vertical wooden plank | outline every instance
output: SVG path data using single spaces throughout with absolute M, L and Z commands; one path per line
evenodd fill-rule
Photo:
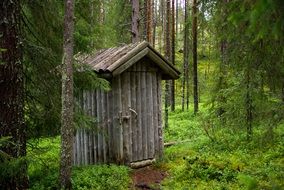
M 113 110 L 112 121 L 113 119 L 113 141 L 113 158 L 115 162 L 117 161 L 118 157 L 118 135 L 119 119 L 118 114 L 119 110 L 118 97 L 118 84 L 117 77 L 115 77 L 112 81 L 112 94 L 113 100 L 112 104 Z
M 141 75 L 142 77 L 141 68 L 141 62 L 139 61 L 136 65 L 136 99 L 137 117 L 137 131 L 136 129 L 137 138 L 136 142 L 137 146 L 137 152 L 138 152 L 137 156 L 137 160 L 143 160 L 143 152 L 142 143 L 143 145 L 142 136 L 142 105 L 141 100 L 142 102 L 141 95 L 142 97 L 141 86 Z
M 122 114 L 121 107 L 122 107 L 121 102 L 121 85 L 120 76 L 117 76 L 112 80 L 113 84 L 113 90 L 112 88 L 113 94 L 113 115 L 114 129 L 115 143 L 114 141 L 115 156 L 115 160 L 117 163 L 121 163 L 122 161 L 123 150 L 122 141 L 122 117 L 121 119 Z
M 83 146 L 82 150 L 83 154 L 82 155 L 83 160 L 82 161 L 83 165 L 86 165 L 86 148 L 85 143 L 86 145 L 85 141 L 86 137 L 85 128 L 83 128 L 82 131 L 82 148 Z M 84 114 L 86 114 L 86 91 L 83 91 L 83 106 Z
M 93 164 L 93 157 L 94 153 L 93 144 L 93 135 L 92 130 L 93 132 L 93 126 L 89 126 L 91 127 L 91 128 L 89 132 L 89 143 L 88 141 L 89 145 L 89 164 Z M 90 115 L 93 119 L 94 116 L 93 115 L 93 91 L 89 91 L 89 103 L 90 111 Z M 90 124 L 92 125 L 92 123 Z
M 97 127 L 98 129 L 97 124 L 97 103 L 96 90 L 94 90 L 92 95 L 93 99 L 93 115 L 95 119 L 95 124 L 94 122 L 93 126 L 94 124 L 93 129 L 94 127 L 93 132 L 93 144 L 94 158 L 93 156 L 94 163 L 97 163 Z
M 112 90 L 108 92 L 108 119 L 107 117 L 108 121 L 108 160 L 109 158 L 108 162 L 112 162 L 114 161 L 113 158 L 113 150 L 114 152 L 113 147 L 114 145 L 113 140 L 114 142 L 113 132 L 113 107 L 112 94 Z M 112 84 L 111 85 L 112 87 Z
M 143 155 L 143 159 L 148 159 L 148 138 L 147 115 L 147 94 L 146 77 L 146 71 L 145 62 L 142 62 L 141 69 L 142 70 L 141 75 L 141 90 L 142 94 L 141 99 L 142 106 L 141 104 L 142 110 L 142 115 L 141 113 L 142 121 L 142 143 Z
M 90 130 L 87 128 L 86 131 L 87 140 L 86 138 L 87 155 L 87 165 L 90 164 L 90 150 L 91 152 L 90 147 Z M 86 103 L 87 111 L 87 115 L 90 116 L 90 109 L 91 111 L 90 102 L 90 91 L 88 91 L 87 90 L 86 95 L 87 101 L 86 99 L 87 105 Z M 90 127 L 91 126 L 88 126 L 86 127 Z
M 80 165 L 80 147 L 79 144 L 80 146 L 79 140 L 80 142 L 79 134 L 79 130 L 81 129 L 77 129 L 76 132 L 76 144 L 75 142 L 76 148 L 76 166 Z
M 158 113 L 158 128 L 159 144 L 159 157 L 162 157 L 164 145 L 163 140 L 163 133 L 162 116 L 162 97 L 161 92 L 162 94 L 161 80 L 162 82 L 161 74 L 159 73 L 157 73 L 157 83 L 158 89 L 157 87 L 158 91 L 158 110 L 159 108 Z
M 129 77 L 131 77 L 131 72 L 129 71 L 127 71 L 127 76 L 126 76 L 128 80 L 127 83 L 127 115 L 129 116 L 128 123 L 128 146 L 127 144 L 129 151 L 128 149 L 129 157 L 129 162 L 132 161 L 132 156 L 133 158 L 132 151 L 132 132 L 131 119 L 132 115 L 131 110 L 131 82 L 129 81 L 133 80 Z
M 79 165 L 83 165 L 83 154 L 84 156 L 83 152 L 84 154 L 83 149 L 83 130 L 81 127 L 79 130 L 79 151 L 78 153 L 80 158 L 79 161 Z M 84 91 L 82 91 L 80 99 L 80 106 L 83 113 L 84 111 Z
M 157 159 L 158 157 L 159 147 L 159 143 L 158 126 L 158 111 L 159 113 L 158 104 L 158 95 L 157 78 L 157 73 L 155 72 L 153 73 L 152 84 L 152 88 L 153 96 L 152 94 L 153 100 L 153 121 L 154 143 L 154 155 Z
M 97 154 L 98 152 L 98 163 L 102 163 L 102 137 L 101 132 L 102 114 L 101 109 L 102 111 L 101 102 L 101 95 L 100 90 L 97 90 L 96 94 L 97 100 L 97 132 L 98 142 L 97 140 L 98 144 L 97 149 L 98 149 Z
M 148 148 L 148 158 L 154 158 L 154 136 L 153 119 L 153 100 L 152 83 L 152 74 L 149 70 L 149 68 L 146 70 L 148 70 L 146 74 L 146 82 L 147 86 L 146 90 L 147 98 L 146 104 L 147 108 L 147 132 L 148 136 L 147 140 Z
M 131 116 L 131 137 L 132 154 L 131 161 L 137 161 L 138 159 L 137 153 L 138 155 L 137 148 L 138 143 L 137 138 L 137 131 L 138 127 L 137 122 L 137 116 L 136 97 L 137 96 L 136 91 L 137 86 L 136 84 L 137 74 L 136 69 L 136 65 L 135 63 L 132 67 L 131 73 L 130 75 L 131 81 L 130 79 L 131 85 L 131 109 L 132 109 L 130 114 Z
M 75 159 L 76 163 L 75 161 L 75 165 L 80 165 L 80 145 L 79 130 L 81 129 L 76 129 L 76 135 L 75 140 L 76 138 L 75 144 L 76 148 Z M 81 98 L 82 92 L 81 93 L 80 91 L 79 96 L 77 100 L 78 106 L 79 111 L 81 111 Z
M 104 98 L 102 90 L 100 90 L 100 119 L 101 117 L 100 122 L 100 127 L 101 143 L 101 163 L 104 163 L 104 106 L 103 108 L 104 104 Z
M 121 98 L 122 93 L 121 86 L 122 88 L 121 81 L 121 76 L 118 76 L 118 102 L 117 102 L 119 105 L 119 121 L 120 119 L 119 126 L 119 133 L 118 131 L 119 139 L 119 162 L 122 163 L 123 161 L 123 135 L 122 118 L 122 101 L 121 103 L 122 96 Z
M 87 128 L 84 128 L 84 151 L 85 149 L 84 154 L 84 164 L 87 165 L 88 165 L 88 132 Z M 85 110 L 85 114 L 88 115 L 88 93 L 89 92 L 85 91 L 84 104 Z
M 105 132 L 106 148 L 106 163 L 109 163 L 109 124 L 110 126 L 109 117 L 109 92 L 105 92 L 105 101 L 106 99 L 105 103 L 106 113 L 105 119 L 106 125 Z
M 121 98 L 122 96 L 122 110 L 123 130 L 123 143 L 124 163 L 126 163 L 126 164 L 130 162 L 131 155 L 130 140 L 130 132 L 131 134 L 130 127 L 130 105 L 131 101 L 130 100 L 130 92 L 131 94 L 130 87 L 130 73 L 127 71 L 121 75 L 122 80 L 121 81 L 122 89 L 121 94 L 122 92 Z
M 107 127 L 106 112 L 107 112 L 106 99 L 106 94 L 102 89 L 101 92 L 101 100 L 102 98 L 101 102 L 102 120 L 102 132 L 101 130 L 102 138 L 102 151 L 103 159 L 103 163 L 106 163 L 106 156 L 107 148 L 106 143 Z

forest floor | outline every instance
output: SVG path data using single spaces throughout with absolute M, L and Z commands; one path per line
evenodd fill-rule
M 131 172 L 132 185 L 131 189 L 142 190 L 159 190 L 163 179 L 168 176 L 168 172 L 164 170 L 157 168 L 153 166 L 148 166 L 142 168 L 136 169 Z
M 236 190 L 251 189 L 284 190 L 284 124 L 283 122 L 274 127 L 272 135 L 268 130 L 267 125 L 263 124 L 254 127 L 254 138 L 249 143 L 246 139 L 246 133 L 242 130 L 238 128 L 220 127 L 209 128 L 207 132 L 203 127 L 207 125 L 205 115 L 209 113 L 205 108 L 196 116 L 192 114 L 193 109 L 183 112 L 179 108 L 174 112 L 170 112 L 169 119 L 169 128 L 164 131 L 165 142 L 176 142 L 175 145 L 165 148 L 163 158 L 159 160 L 151 166 L 134 170 L 126 166 L 119 166 L 111 164 L 92 165 L 73 168 L 72 183 L 74 190 L 85 190 L 89 189 L 102 190 L 107 190 L 111 189 L 122 190 L 128 189 L 135 190 L 157 190 L 162 189 L 167 190 L 178 189 L 176 190 L 193 189 L 202 190 L 229 189 Z M 59 165 L 60 137 L 51 137 L 49 138 L 33 139 L 29 141 L 28 154 L 30 190 L 49 189 L 57 189 Z

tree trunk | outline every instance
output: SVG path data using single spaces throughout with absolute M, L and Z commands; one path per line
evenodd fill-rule
M 153 20 L 153 38 L 152 40 L 153 44 L 154 49 L 156 45 L 156 37 L 157 29 L 156 31 L 157 25 L 158 15 L 157 0 L 154 0 L 153 5 L 154 5 L 153 12 L 154 17 Z
M 71 189 L 71 180 L 73 149 L 73 139 L 74 135 L 73 128 L 73 69 L 72 65 L 73 53 L 73 49 L 74 17 L 74 0 L 66 0 L 65 3 L 64 29 L 63 59 L 62 62 L 62 99 L 61 138 L 61 151 L 60 170 L 60 174 L 59 178 L 60 182 L 60 189 Z
M 176 0 L 176 12 L 175 16 L 176 14 L 175 20 L 175 24 L 176 24 L 175 28 L 175 32 L 176 44 L 178 47 L 178 21 L 179 23 L 178 18 L 179 14 L 178 16 L 179 12 L 179 0 Z
M 21 16 L 20 1 L 18 0 L 13 1 L 7 0 L 2 0 L 0 4 L 0 83 L 0 138 L 10 137 L 9 141 L 6 145 L 1 147 L 2 155 L 1 153 L 0 165 L 5 164 L 2 162 L 13 162 L 15 159 L 26 156 L 26 127 L 24 123 L 23 104 L 24 106 L 24 91 L 23 68 L 22 59 L 21 30 Z M 17 171 L 13 171 L 11 176 L 6 176 L 6 179 L 0 179 L 0 189 L 28 189 L 27 166 L 25 160 L 17 164 Z M 4 158 L 3 154 L 7 155 Z
M 146 39 L 152 46 L 153 44 L 153 33 L 152 29 L 153 25 L 152 19 L 153 21 L 152 15 L 153 11 L 152 10 L 153 5 L 152 4 L 152 0 L 146 0 L 146 27 L 146 35 L 147 33 Z
M 132 43 L 139 42 L 139 0 L 132 0 Z
M 198 78 L 197 61 L 197 0 L 193 0 L 192 11 L 192 15 L 193 19 L 192 26 L 193 44 L 193 84 L 194 102 L 194 113 L 196 114 L 198 111 L 199 110 L 198 105 L 199 100 L 198 99 Z
M 167 60 L 170 60 L 171 56 L 171 52 L 170 37 L 170 9 L 171 3 L 170 5 L 170 0 L 167 0 L 166 9 L 166 28 L 165 32 L 166 36 L 165 35 L 166 42 L 165 55 Z M 170 89 L 169 82 L 167 79 L 165 82 L 165 128 L 168 128 L 168 109 L 170 101 Z
M 219 92 L 220 91 L 226 88 L 226 81 L 225 79 L 227 74 L 226 69 L 227 62 L 228 58 L 227 51 L 228 47 L 228 43 L 226 39 L 222 39 L 221 44 L 220 52 L 221 54 L 221 60 L 219 68 L 219 82 L 217 87 Z M 226 104 L 226 97 L 222 94 L 224 93 L 219 93 L 218 100 L 220 103 L 220 105 L 217 112 L 219 117 L 221 118 L 223 123 L 226 121 L 223 117 L 221 117 L 225 111 L 224 105 Z M 227 0 L 223 0 L 223 2 L 220 2 L 222 6 L 221 7 L 221 17 L 225 19 L 223 21 L 224 23 L 228 15 L 228 12 L 226 8 L 226 3 L 229 1 Z M 224 27 L 223 25 L 220 32 L 223 33 L 226 31 L 225 25 Z
M 251 140 L 253 134 L 252 127 L 252 122 L 253 118 L 252 111 L 252 98 L 251 91 L 250 68 L 247 68 L 246 75 L 246 106 L 246 118 L 247 134 L 247 140 Z
M 185 8 L 184 23 L 185 27 L 184 34 L 184 47 L 183 51 L 184 55 L 183 74 L 184 76 L 182 82 L 182 111 L 184 111 L 185 103 L 186 101 L 187 108 L 188 110 L 188 95 L 189 73 L 189 66 L 188 68 L 189 62 L 188 64 L 189 56 L 189 38 L 188 33 L 189 35 L 188 15 L 188 0 L 185 0 Z M 185 95 L 186 93 L 186 97 Z
M 172 64 L 176 65 L 175 64 L 175 0 L 172 0 L 172 34 L 171 32 L 172 40 L 171 38 L 172 44 L 171 44 L 172 46 L 171 54 L 172 56 Z M 175 109 L 175 80 L 171 80 L 171 98 L 170 96 L 171 100 L 171 111 L 174 111 Z

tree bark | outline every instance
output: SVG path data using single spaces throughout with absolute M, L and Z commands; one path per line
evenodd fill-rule
M 0 4 L 0 138 L 9 137 L 9 143 L 1 147 L 1 151 L 3 151 L 6 156 L 4 159 L 1 155 L 1 164 L 5 164 L 3 162 L 11 162 L 15 159 L 23 157 L 26 155 L 26 127 L 24 123 L 23 104 L 24 106 L 24 90 L 23 69 L 22 56 L 21 33 L 21 17 L 20 0 L 11 1 L 9 0 L 3 0 Z M 19 163 L 17 169 L 12 176 L 6 176 L 6 179 L 0 179 L 0 189 L 28 189 L 27 166 L 25 160 Z
M 165 32 L 166 36 L 165 37 L 166 41 L 166 45 L 165 52 L 166 59 L 170 60 L 171 56 L 171 52 L 170 37 L 170 6 L 171 8 L 170 0 L 167 0 L 166 7 L 166 28 Z M 169 82 L 167 79 L 165 82 L 165 128 L 168 128 L 168 109 L 170 102 L 170 89 Z
M 153 16 L 154 14 L 153 19 L 153 35 L 152 39 L 153 38 L 152 40 L 153 44 L 152 44 L 155 49 L 156 43 L 156 35 L 157 31 L 156 27 L 157 28 L 158 12 L 158 4 L 157 0 L 154 0 L 153 5 L 154 5 L 153 10 Z
M 193 20 L 192 25 L 193 45 L 193 80 L 193 84 L 194 102 L 194 111 L 195 115 L 197 113 L 199 109 L 198 106 L 199 101 L 198 98 L 198 78 L 197 61 L 197 0 L 193 0 L 192 11 L 192 16 Z
M 134 43 L 139 42 L 140 38 L 139 40 L 139 0 L 132 0 L 132 43 Z
M 252 129 L 253 113 L 252 115 L 253 109 L 252 99 L 251 90 L 251 83 L 250 68 L 247 68 L 246 75 L 246 106 L 245 104 L 246 110 L 246 119 L 247 135 L 247 139 L 248 141 L 251 140 L 253 133 Z
M 172 38 L 171 37 L 172 45 L 171 43 L 172 47 L 171 53 L 172 57 L 172 64 L 176 65 L 175 64 L 175 0 L 172 0 L 172 30 L 171 36 Z M 175 80 L 171 80 L 171 98 L 170 96 L 171 100 L 171 111 L 174 111 L 175 109 Z
M 189 88 L 188 89 L 189 81 L 189 62 L 188 64 L 189 58 L 189 38 L 188 33 L 189 35 L 188 15 L 188 0 L 185 0 L 185 8 L 184 23 L 185 27 L 184 34 L 184 47 L 183 51 L 184 55 L 183 74 L 184 76 L 182 82 L 182 111 L 184 111 L 185 103 L 186 103 L 188 110 L 189 100 L 189 96 L 188 92 Z
M 26 154 L 26 127 L 24 123 L 23 104 L 24 106 L 24 88 L 23 71 L 22 56 L 21 33 L 21 20 L 20 1 L 18 0 L 13 1 L 3 0 L 0 4 L 0 138 L 5 137 L 9 137 L 9 143 L 8 143 L 0 148 L 7 156 L 3 161 L 2 157 L 0 162 L 4 161 L 8 162 L 18 158 L 24 157 Z M 0 189 L 28 189 L 27 166 L 25 160 L 20 162 L 19 166 L 12 176 L 6 176 L 6 179 L 0 179 Z
M 146 21 L 146 35 L 147 33 L 146 39 L 152 46 L 153 44 L 153 29 L 152 31 L 153 23 L 153 15 L 152 17 L 153 10 L 152 12 L 153 7 L 152 0 L 146 0 L 146 18 L 147 16 Z
M 73 53 L 73 49 L 74 17 L 74 0 L 66 0 L 65 3 L 64 29 L 63 59 L 62 62 L 62 97 L 61 134 L 61 151 L 60 170 L 60 174 L 59 178 L 60 182 L 60 189 L 72 189 L 71 180 L 73 149 L 73 140 L 74 136 L 73 121 L 73 69 L 72 65 Z

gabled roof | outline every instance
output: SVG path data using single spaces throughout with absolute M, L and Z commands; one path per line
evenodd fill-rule
M 87 64 L 98 73 L 103 74 L 111 74 L 112 76 L 116 76 L 120 74 L 144 57 L 150 58 L 155 65 L 160 68 L 163 75 L 163 79 L 175 79 L 179 78 L 180 73 L 177 68 L 168 61 L 147 42 L 143 41 L 144 42 L 135 43 L 112 48 L 106 49 L 101 50 L 93 54 L 86 55 L 79 58 L 81 63 Z

